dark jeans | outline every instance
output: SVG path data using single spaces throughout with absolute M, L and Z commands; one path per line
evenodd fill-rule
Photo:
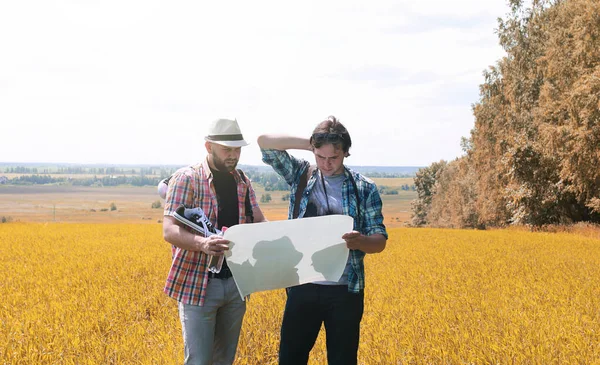
M 364 306 L 364 292 L 356 293 L 349 293 L 347 285 L 339 285 L 331 286 L 311 284 L 306 284 L 287 288 L 287 299 L 281 331 L 281 339 L 279 353 L 279 365 L 307 364 L 309 355 L 318 335 L 322 323 L 325 322 L 327 355 L 329 365 L 340 364 L 346 365 L 357 364 L 357 358 L 360 330 L 360 322 L 362 318 Z

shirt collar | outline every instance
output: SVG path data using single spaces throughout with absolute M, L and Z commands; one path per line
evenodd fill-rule
M 206 158 L 202 161 L 201 165 L 202 167 L 203 173 L 207 179 L 211 180 L 213 178 L 211 169 L 210 168 L 208 160 L 208 156 L 206 156 Z

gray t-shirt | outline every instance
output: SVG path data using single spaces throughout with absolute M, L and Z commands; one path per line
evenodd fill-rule
M 336 214 L 343 214 L 342 191 L 342 186 L 345 179 L 344 173 L 327 177 L 328 176 L 322 176 L 319 170 L 317 180 L 311 192 L 304 217 L 322 216 Z M 341 278 L 337 281 L 319 281 L 313 282 L 314 284 L 329 285 L 348 285 L 347 277 L 350 267 L 350 256 L 348 256 L 346 266 Z

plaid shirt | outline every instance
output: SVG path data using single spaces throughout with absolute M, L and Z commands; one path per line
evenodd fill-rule
M 381 234 L 388 237 L 383 221 L 382 208 L 382 202 L 377 188 L 374 182 L 358 173 L 347 168 L 343 171 L 346 177 L 342 185 L 342 210 L 344 215 L 354 217 L 354 229 L 365 235 Z M 261 149 L 263 162 L 271 166 L 291 186 L 290 203 L 288 211 L 288 219 L 292 219 L 296 197 L 295 196 L 301 176 L 309 166 L 309 162 L 292 156 L 285 151 L 270 149 Z M 350 250 L 350 260 L 352 269 L 348 274 L 348 291 L 356 293 L 365 288 L 364 260 L 365 252 L 358 250 Z M 317 179 L 317 172 L 316 168 L 308 179 L 306 187 L 301 198 L 298 217 L 302 218 L 305 214 L 311 192 Z M 361 216 L 357 218 L 357 203 L 353 185 L 350 180 L 350 173 L 355 180 L 361 205 Z
M 174 173 L 169 182 L 164 211 L 164 216 L 173 216 L 177 208 L 182 205 L 188 208 L 200 207 L 213 225 L 217 227 L 218 204 L 213 183 L 213 176 L 208 164 L 208 160 L 206 158 L 202 163 L 180 169 Z M 165 293 L 178 301 L 186 304 L 203 306 L 206 295 L 206 289 L 208 281 L 207 262 L 208 256 L 202 252 L 185 250 L 172 245 L 172 263 L 164 289 Z M 248 180 L 248 185 L 241 177 L 236 169 L 232 173 L 237 183 L 239 223 L 245 223 L 245 200 L 246 192 L 249 188 L 250 201 L 253 208 L 258 206 L 254 190 Z

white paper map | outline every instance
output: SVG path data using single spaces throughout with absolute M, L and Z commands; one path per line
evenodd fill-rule
M 226 258 L 242 298 L 254 292 L 284 288 L 315 281 L 337 281 L 343 273 L 348 257 L 349 251 L 341 235 L 353 230 L 353 218 L 345 215 L 331 215 L 318 217 L 236 225 L 226 230 L 223 237 L 230 241 L 230 250 L 226 252 Z

